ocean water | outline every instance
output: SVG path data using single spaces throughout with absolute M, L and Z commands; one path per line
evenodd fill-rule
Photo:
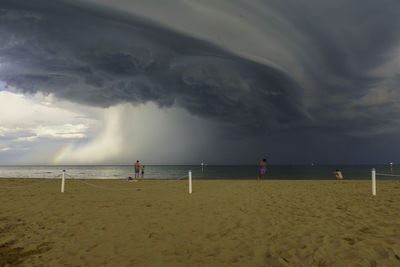
M 388 166 L 380 165 L 346 165 L 340 166 L 326 165 L 322 166 L 280 165 L 273 165 L 267 167 L 266 179 L 297 180 L 335 180 L 334 172 L 336 168 L 341 170 L 345 180 L 354 180 L 371 179 L 371 169 L 376 167 L 377 173 L 391 174 L 393 176 L 387 176 L 377 175 L 377 179 L 388 180 L 400 180 L 400 166 L 394 166 L 392 170 Z M 134 177 L 134 171 L 133 166 L 125 165 L 100 166 L 96 165 L 85 166 L 81 165 L 77 166 L 36 166 L 32 165 L 18 166 L 0 166 L 0 178 L 58 178 L 64 169 L 67 178 L 84 179 L 126 179 L 130 176 Z M 176 165 L 149 165 L 145 167 L 145 179 L 175 179 L 187 177 L 189 168 L 192 171 L 193 179 L 257 179 L 258 173 L 258 166 L 254 165 L 226 166 L 205 166 L 203 171 L 200 166 Z

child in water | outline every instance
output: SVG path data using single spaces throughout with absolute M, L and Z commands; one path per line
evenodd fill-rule
M 143 165 L 142 164 L 141 171 L 141 177 L 143 180 L 144 176 L 144 170 L 145 166 Z
M 338 169 L 336 169 L 336 171 L 334 173 L 337 180 L 342 180 L 343 178 L 343 176 L 340 170 Z
M 263 181 L 265 179 L 266 167 L 266 159 L 263 159 L 260 163 L 260 172 L 258 178 L 259 181 L 262 178 Z

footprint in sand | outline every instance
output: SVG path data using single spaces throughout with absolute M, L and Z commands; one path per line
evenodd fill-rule
M 343 240 L 345 240 L 349 243 L 347 244 L 354 245 L 355 244 L 355 240 L 351 238 L 347 237 L 343 238 Z

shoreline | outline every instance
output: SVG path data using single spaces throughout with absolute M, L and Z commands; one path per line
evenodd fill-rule
M 289 178 L 285 179 L 273 179 L 267 178 L 263 181 L 371 181 L 371 177 L 366 178 L 351 178 L 338 180 L 334 178 L 330 179 L 293 179 Z M 197 178 L 193 177 L 193 180 L 200 181 L 248 181 L 257 180 L 257 178 L 233 178 L 229 179 L 223 178 Z M 32 179 L 35 180 L 61 180 L 60 176 L 56 178 L 34 177 L 0 177 L 0 181 L 4 179 L 17 180 L 21 179 L 26 180 Z M 74 180 L 94 180 L 101 181 L 99 180 L 110 181 L 128 181 L 128 178 L 65 178 L 67 182 L 67 180 L 73 181 Z M 184 180 L 189 177 L 185 177 L 183 178 L 152 178 L 136 179 L 139 181 L 146 181 L 167 180 Z M 387 178 L 377 177 L 376 180 L 379 181 L 400 181 L 400 175 L 399 177 Z

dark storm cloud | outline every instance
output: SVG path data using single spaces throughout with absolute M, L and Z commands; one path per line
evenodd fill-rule
M 314 94 L 319 102 L 309 107 L 309 111 L 316 123 L 317 128 L 333 126 L 336 131 L 342 133 L 360 133 L 366 130 L 373 134 L 399 127 L 399 109 L 396 103 L 400 100 L 396 76 L 374 75 L 374 70 L 394 57 L 399 56 L 400 38 L 398 31 L 400 24 L 400 2 L 391 0 L 380 2 L 371 0 L 363 1 L 356 0 L 348 1 L 340 0 L 335 2 L 315 1 L 271 1 L 271 6 L 292 25 L 296 32 L 304 38 L 296 39 L 296 46 L 301 47 L 297 55 L 302 64 L 304 72 L 311 82 L 310 86 L 316 88 Z M 388 69 L 384 70 L 390 72 L 396 71 L 400 73 L 400 67 L 396 70 Z M 375 100 L 381 97 L 385 98 L 379 104 Z
M 396 108 L 393 99 L 399 99 L 391 79 L 371 75 L 371 71 L 388 60 L 388 51 L 392 51 L 398 43 L 399 13 L 400 5 L 398 0 L 374 1 L 340 1 L 329 3 L 318 1 L 271 1 L 265 4 L 286 22 L 276 26 L 296 52 L 292 54 L 302 67 L 305 79 L 300 80 L 271 66 L 254 62 L 234 55 L 209 43 L 182 34 L 142 19 L 88 5 L 73 5 L 55 1 L 11 1 L 1 0 L 0 5 L 0 79 L 10 85 L 29 93 L 41 91 L 84 104 L 106 107 L 122 102 L 141 103 L 151 101 L 166 107 L 174 105 L 183 107 L 193 114 L 233 125 L 245 132 L 261 133 L 270 130 L 317 127 L 324 129 L 332 127 L 344 133 L 371 127 L 371 116 L 374 121 L 373 125 L 380 127 L 384 118 Z M 384 83 L 391 85 L 384 88 L 392 98 L 379 105 L 371 102 L 370 90 Z M 296 35 L 284 34 L 289 27 Z M 382 127 L 394 122 L 390 120 Z
M 8 84 L 30 93 L 41 91 L 54 94 L 58 97 L 86 104 L 105 107 L 122 102 L 140 103 L 152 101 L 161 106 L 179 105 L 194 114 L 241 126 L 265 130 L 265 127 L 278 127 L 304 119 L 297 95 L 298 86 L 286 75 L 272 68 L 237 57 L 207 43 L 183 35 L 139 19 L 117 19 L 113 13 L 106 14 L 100 10 L 95 11 L 50 1 L 3 1 L 0 9 L 1 61 L 4 66 L 0 71 L 0 79 Z

